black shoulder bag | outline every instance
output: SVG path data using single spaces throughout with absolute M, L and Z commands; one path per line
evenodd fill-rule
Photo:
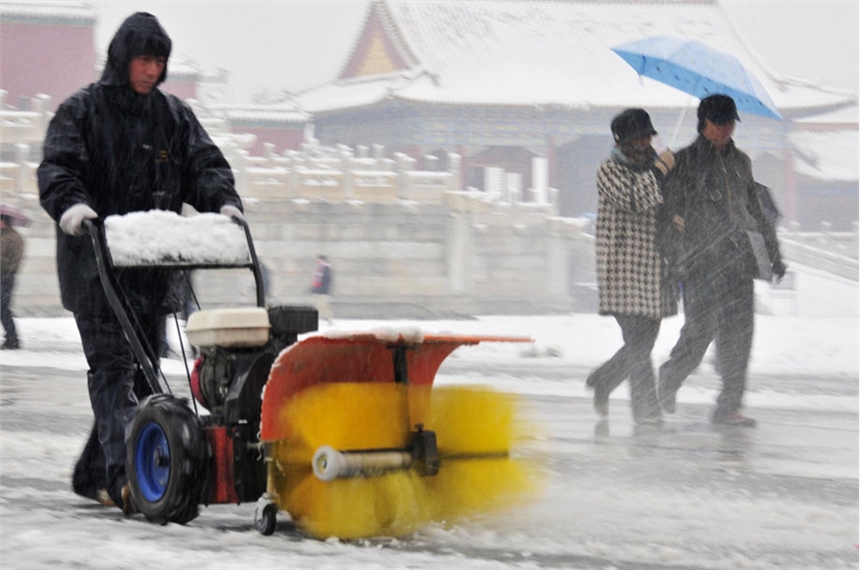
M 730 238 L 735 244 L 739 251 L 740 257 L 747 274 L 754 278 L 770 282 L 773 278 L 772 266 L 763 235 L 759 230 L 742 229 L 740 230 L 733 230 Z M 731 188 L 729 184 L 727 171 L 721 157 L 719 157 L 724 176 L 726 186 L 727 200 L 724 214 L 730 228 L 736 228 L 731 215 Z M 760 191 L 758 183 L 756 183 L 757 191 Z

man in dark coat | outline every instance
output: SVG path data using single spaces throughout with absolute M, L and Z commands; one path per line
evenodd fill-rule
M 718 366 L 724 384 L 711 420 L 718 425 L 755 426 L 755 421 L 741 413 L 753 333 L 754 315 L 754 267 L 750 266 L 743 240 L 746 229 L 762 233 L 775 278 L 782 278 L 786 269 L 781 259 L 776 234 L 763 211 L 760 203 L 749 157 L 736 147 L 731 137 L 739 117 L 734 100 L 725 95 L 713 95 L 703 99 L 698 107 L 699 136 L 694 143 L 676 154 L 676 168 L 665 180 L 666 207 L 679 226 L 682 255 L 685 323 L 668 361 L 661 366 L 659 376 L 659 398 L 665 412 L 674 413 L 676 393 L 685 379 L 700 363 L 709 345 L 716 339 Z
M 74 313 L 89 367 L 88 384 L 95 421 L 93 432 L 74 473 L 73 486 L 76 493 L 131 510 L 125 471 L 126 455 L 124 433 L 140 399 L 151 392 L 102 288 L 90 238 L 84 234 L 84 220 L 156 209 L 180 212 L 184 202 L 201 211 L 241 217 L 242 203 L 235 189 L 231 168 L 186 103 L 157 89 L 166 78 L 171 41 L 154 16 L 139 11 L 125 20 L 110 43 L 107 62 L 100 80 L 78 91 L 61 104 L 50 124 L 44 144 L 44 159 L 37 171 L 41 205 L 57 223 L 57 262 L 63 306 Z M 140 321 L 144 343 L 149 346 L 155 364 L 161 351 L 165 313 L 179 310 L 178 297 L 170 294 L 170 273 L 161 269 L 124 270 L 117 275 L 119 287 L 127 296 L 129 308 Z

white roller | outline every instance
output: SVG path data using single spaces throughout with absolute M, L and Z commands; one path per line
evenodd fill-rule
M 331 481 L 338 478 L 373 477 L 382 475 L 388 471 L 404 469 L 408 469 L 411 465 L 412 460 L 410 452 L 392 450 L 341 452 L 329 446 L 321 446 L 315 453 L 312 461 L 312 465 L 315 476 L 323 481 Z

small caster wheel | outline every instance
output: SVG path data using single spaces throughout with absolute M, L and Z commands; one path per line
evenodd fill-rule
M 254 526 L 262 535 L 267 536 L 272 535 L 276 529 L 278 507 L 276 504 L 262 498 L 258 503 L 254 515 Z

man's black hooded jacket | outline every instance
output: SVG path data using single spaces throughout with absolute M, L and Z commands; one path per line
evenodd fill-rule
M 109 47 L 107 61 L 101 80 L 80 90 L 61 104 L 50 124 L 44 145 L 44 159 L 37 171 L 41 205 L 56 222 L 68 208 L 79 203 L 87 204 L 102 218 L 153 209 L 180 211 L 184 202 L 201 212 L 218 212 L 224 204 L 242 208 L 229 164 L 202 127 L 189 106 L 178 98 L 154 88 L 149 94 L 137 94 L 130 85 L 128 72 L 130 60 L 140 55 L 170 56 L 171 41 L 154 16 L 140 12 L 129 17 L 118 30 Z M 57 259 L 63 305 L 73 313 L 110 314 L 98 276 L 90 237 L 69 237 L 57 227 Z M 119 279 L 136 310 L 146 311 L 176 309 L 176 303 L 165 299 L 168 288 L 166 272 L 151 270 L 127 270 Z M 166 80 L 166 66 L 158 84 Z

